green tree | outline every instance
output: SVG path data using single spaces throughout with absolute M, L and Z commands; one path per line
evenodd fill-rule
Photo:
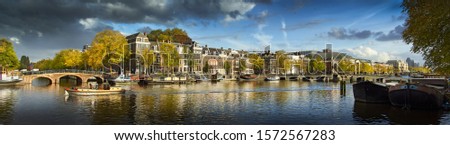
M 294 63 L 293 62 L 293 61 L 289 59 L 285 59 L 283 63 L 283 69 L 285 73 L 290 72 L 292 71 L 292 67 Z
M 229 75 L 231 71 L 231 66 L 232 68 L 231 63 L 230 61 L 225 61 L 224 68 L 226 72 L 226 75 Z
M 7 40 L 3 38 L 1 39 L 0 40 L 0 65 L 8 70 L 19 68 L 20 64 L 16 54 L 14 50 L 13 44 Z
M 285 69 L 284 63 L 287 58 L 286 52 L 283 50 L 280 51 L 276 51 L 275 56 L 276 54 L 276 59 L 277 63 L 276 65 L 277 69 L 283 69 L 283 71 L 281 72 L 285 73 L 284 67 Z
M 179 54 L 176 49 L 174 45 L 169 43 L 162 43 L 160 47 L 161 49 L 161 54 L 163 65 L 166 69 L 164 70 L 171 70 L 172 74 L 174 71 L 174 67 L 179 66 L 179 61 L 180 57 Z
M 53 65 L 53 60 L 51 59 L 43 59 L 38 61 L 37 61 L 34 66 L 34 67 L 39 69 L 40 70 L 49 70 L 53 69 L 52 63 Z
M 190 39 L 186 31 L 182 30 L 184 29 L 177 28 L 169 29 L 170 28 L 164 30 L 164 31 L 160 29 L 154 30 L 153 30 L 146 36 L 148 37 L 150 41 L 156 41 L 167 42 L 172 41 L 180 43 L 184 43 L 189 41 Z
M 364 62 L 363 64 L 362 62 L 361 68 L 361 72 L 368 73 L 366 74 L 371 74 L 375 71 L 374 70 L 371 64 Z
M 264 66 L 264 60 L 257 54 L 249 54 L 248 57 L 251 64 L 252 62 L 253 70 L 254 70 L 256 74 L 261 74 L 263 72 Z
M 313 72 L 317 72 L 317 71 L 321 72 L 325 70 L 326 66 L 325 67 L 325 63 L 321 57 L 316 57 L 315 59 L 311 59 L 311 60 L 310 64 L 313 71 Z
M 205 61 L 204 64 L 203 69 L 203 73 L 208 73 L 209 71 L 209 66 L 208 61 Z
M 62 55 L 60 50 L 60 52 L 56 53 L 53 59 L 52 58 L 52 63 L 50 68 L 53 69 L 63 69 L 67 67 L 64 64 L 64 60 L 65 62 L 63 54 Z
M 149 48 L 144 48 L 142 52 L 141 51 L 142 58 L 143 56 L 145 69 L 146 70 L 147 70 L 146 72 L 148 75 L 150 67 L 153 65 L 156 60 L 156 56 L 155 55 L 154 50 L 152 50 Z
M 379 64 L 375 64 L 373 67 L 375 75 L 376 74 L 381 74 L 383 71 L 383 66 Z
M 91 48 L 87 49 L 86 53 L 86 57 L 88 65 L 94 69 L 99 69 L 103 67 L 103 64 L 105 60 L 109 63 L 119 64 L 122 60 L 122 56 L 128 57 L 130 52 L 125 49 L 123 49 L 124 46 L 128 44 L 125 38 L 120 32 L 107 29 L 96 34 L 91 44 Z
M 162 34 L 163 34 L 163 31 L 160 29 L 156 29 L 158 30 L 153 30 L 146 36 L 148 37 L 150 41 L 159 41 L 162 39 L 158 37 Z
M 81 51 L 74 49 L 64 49 L 57 53 L 53 59 L 53 67 L 56 69 L 75 68 L 79 68 L 77 67 L 82 66 L 83 58 L 82 60 L 82 55 Z
M 341 71 L 345 73 L 350 73 L 354 71 L 354 64 L 348 59 L 341 59 L 343 60 L 339 61 L 339 64 L 338 64 Z
M 239 69 L 240 73 L 243 73 L 247 68 L 247 64 L 245 59 L 240 59 L 239 62 Z
M 20 59 L 20 65 L 19 69 L 27 69 L 30 63 L 29 57 L 24 55 L 22 55 Z
M 406 28 L 403 32 L 403 39 L 408 44 L 412 44 L 411 52 L 422 54 L 425 60 L 425 65 L 442 74 L 450 74 L 450 56 L 450 45 L 450 15 L 449 2 L 445 0 L 434 0 L 430 1 L 422 0 L 404 0 L 402 4 L 403 10 L 408 16 L 405 25 Z

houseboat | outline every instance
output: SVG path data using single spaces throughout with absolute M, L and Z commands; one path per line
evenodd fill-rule
M 420 83 L 402 83 L 397 85 L 390 87 L 389 92 L 389 99 L 392 105 L 401 107 L 417 109 L 437 109 L 441 108 L 445 100 L 444 96 L 443 89 L 444 88 Z
M 389 86 L 385 84 L 377 83 L 370 81 L 364 81 L 354 84 L 353 85 L 353 92 L 355 100 L 355 101 L 359 102 L 370 103 L 389 103 L 389 99 L 388 95 L 389 91 Z

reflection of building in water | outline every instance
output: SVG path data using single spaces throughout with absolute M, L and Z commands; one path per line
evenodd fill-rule
M 106 96 L 69 96 L 67 99 L 68 102 L 73 102 L 86 108 L 83 114 L 87 114 L 91 119 L 91 124 L 135 124 L 135 117 L 136 95 L 126 95 L 128 96 L 120 95 L 108 95 Z
M 0 124 L 8 124 L 12 123 L 13 119 L 12 118 L 14 114 L 14 107 L 16 102 L 16 98 L 18 91 L 19 88 L 13 87 L 4 87 L 0 88 Z

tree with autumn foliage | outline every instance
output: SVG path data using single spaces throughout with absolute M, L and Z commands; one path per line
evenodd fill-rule
M 249 60 L 253 67 L 252 69 L 253 69 L 256 74 L 261 74 L 263 72 L 264 66 L 264 60 L 257 54 L 249 54 L 248 56 Z
M 0 64 L 2 67 L 7 69 L 10 70 L 18 68 L 20 65 L 19 61 L 16 54 L 14 50 L 13 44 L 9 41 L 3 38 L 4 39 L 0 39 Z
M 173 44 L 167 43 L 162 43 L 160 46 L 161 52 L 162 64 L 165 69 L 163 69 L 171 72 L 174 73 L 174 67 L 178 66 L 179 65 L 179 61 L 180 57 L 178 52 Z
M 127 48 L 123 48 L 128 44 L 124 36 L 118 31 L 111 30 L 107 29 L 96 34 L 91 44 L 90 48 L 86 50 L 86 58 L 87 63 L 91 68 L 96 69 L 100 69 L 103 67 L 108 67 L 105 63 L 109 64 L 109 66 L 112 64 L 118 64 L 124 60 L 129 56 L 129 52 Z M 125 56 L 125 58 L 121 57 Z
M 438 73 L 449 75 L 450 73 L 450 50 L 450 2 L 447 0 L 404 0 L 402 4 L 403 12 L 408 15 L 405 25 L 406 28 L 403 32 L 403 40 L 408 44 L 412 44 L 411 52 L 422 54 L 425 60 L 425 65 Z

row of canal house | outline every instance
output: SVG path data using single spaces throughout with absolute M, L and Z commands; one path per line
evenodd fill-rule
M 230 49 L 218 48 L 211 48 L 206 45 L 201 47 L 196 41 L 189 40 L 182 43 L 178 42 L 160 42 L 150 41 L 147 37 L 145 33 L 136 33 L 126 37 L 129 45 L 129 49 L 131 53 L 130 60 L 130 69 L 131 74 L 139 74 L 139 72 L 144 73 L 145 71 L 143 66 L 144 64 L 140 55 L 145 48 L 150 48 L 154 53 L 156 60 L 146 71 L 151 74 L 161 73 L 164 71 L 162 65 L 163 60 L 159 45 L 162 43 L 170 43 L 175 46 L 180 58 L 177 67 L 173 69 L 175 73 L 190 74 L 201 74 L 206 70 L 203 70 L 206 64 L 208 67 L 207 73 L 212 74 L 218 73 L 221 74 L 227 74 L 225 67 L 225 63 L 228 61 L 231 66 L 231 70 L 227 75 L 237 75 L 244 72 L 239 71 L 239 61 L 245 61 L 247 68 L 246 72 L 251 72 L 251 65 L 246 57 L 249 53 L 245 51 L 238 51 Z
M 247 56 L 251 53 L 255 53 L 261 56 L 264 60 L 264 66 L 263 73 L 268 74 L 280 74 L 284 72 L 287 74 L 315 74 L 320 73 L 325 74 L 334 74 L 343 73 L 343 71 L 339 69 L 339 62 L 343 59 L 347 59 L 355 65 L 355 73 L 361 71 L 360 63 L 366 62 L 372 65 L 379 64 L 389 66 L 391 64 L 381 63 L 373 63 L 369 60 L 354 58 L 344 53 L 336 52 L 332 52 L 332 44 L 327 44 L 325 49 L 321 51 L 309 51 L 287 52 L 287 61 L 291 61 L 292 66 L 287 69 L 279 67 L 275 53 L 270 52 L 270 47 L 264 51 L 256 52 L 249 52 L 241 50 L 236 50 L 220 48 L 213 48 L 206 46 L 208 45 L 201 46 L 196 42 L 189 39 L 183 43 L 177 42 L 161 42 L 162 43 L 171 43 L 175 46 L 179 55 L 179 65 L 173 70 L 177 74 L 181 73 L 184 74 L 213 74 L 217 73 L 234 77 L 243 73 L 253 73 L 252 66 Z M 151 74 L 162 73 L 163 69 L 161 63 L 160 42 L 152 41 L 148 39 L 145 33 L 137 33 L 126 37 L 131 53 L 131 74 L 137 74 L 140 72 L 144 73 L 143 64 L 139 59 L 139 55 L 144 48 L 149 48 L 154 51 L 156 60 L 146 71 Z M 308 72 L 307 68 L 309 60 L 317 58 L 318 57 L 325 61 L 326 67 L 325 71 L 321 72 Z M 239 65 L 243 62 L 246 66 L 246 70 L 240 70 Z M 231 70 L 227 71 L 225 68 L 225 63 L 231 64 Z M 304 65 L 297 65 L 300 61 Z

